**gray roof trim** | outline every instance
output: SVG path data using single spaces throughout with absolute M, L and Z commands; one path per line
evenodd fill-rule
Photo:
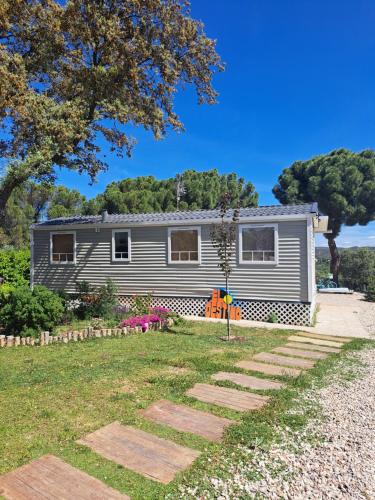
M 108 214 L 105 218 L 104 222 L 102 215 L 90 216 L 81 216 L 53 219 L 34 224 L 31 228 L 38 229 L 55 229 L 65 227 L 74 228 L 94 226 L 119 227 L 124 225 L 133 226 L 163 225 L 195 224 L 200 223 L 202 224 L 213 223 L 220 221 L 220 209 L 206 210 L 158 213 L 136 214 Z M 267 220 L 304 219 L 318 213 L 317 204 L 286 205 L 240 208 L 240 222 L 263 221 Z M 232 209 L 228 213 L 228 220 L 230 220 L 232 213 Z

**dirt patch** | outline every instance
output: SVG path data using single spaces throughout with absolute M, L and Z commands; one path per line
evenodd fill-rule
M 184 367 L 172 366 L 167 368 L 167 373 L 169 373 L 177 375 L 182 375 L 190 373 L 192 373 L 192 370 L 188 368 Z
M 210 354 L 221 354 L 225 352 L 226 352 L 226 350 L 222 348 L 214 348 L 209 351 Z
M 129 383 L 125 383 L 120 389 L 120 392 L 126 394 L 133 394 L 135 392 L 135 388 L 130 384 Z

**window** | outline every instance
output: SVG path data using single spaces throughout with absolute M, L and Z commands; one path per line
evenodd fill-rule
M 273 264 L 277 263 L 277 240 L 278 234 L 277 225 L 270 225 L 257 226 L 253 225 L 240 226 L 240 235 L 239 239 L 240 247 L 240 263 L 249 264 L 254 263 Z
M 129 229 L 125 230 L 112 230 L 112 261 L 130 261 L 131 253 L 131 245 L 130 230 Z
M 75 263 L 75 232 L 63 232 L 59 233 L 51 233 L 50 238 L 50 250 L 51 258 L 50 260 L 52 264 L 69 264 Z
M 169 262 L 174 264 L 179 263 L 200 263 L 200 228 L 177 228 L 179 229 L 169 228 Z

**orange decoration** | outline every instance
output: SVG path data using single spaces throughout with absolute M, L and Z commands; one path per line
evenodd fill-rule
M 220 290 L 213 290 L 212 295 L 212 299 L 206 304 L 205 309 L 205 316 L 208 318 L 216 318 L 223 319 L 227 318 L 228 312 L 228 306 L 220 296 Z M 238 306 L 230 306 L 230 319 L 235 320 L 241 320 L 241 308 Z

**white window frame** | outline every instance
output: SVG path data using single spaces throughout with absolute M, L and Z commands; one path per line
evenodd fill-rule
M 264 265 L 273 266 L 278 265 L 279 258 L 278 243 L 278 224 L 244 224 L 239 226 L 239 263 L 243 265 Z M 273 261 L 253 261 L 243 260 L 242 256 L 243 252 L 243 240 L 242 233 L 243 229 L 255 229 L 268 228 L 270 227 L 274 229 L 274 253 L 275 257 Z
M 53 265 L 76 265 L 76 231 L 58 231 L 54 232 L 50 232 L 50 264 Z M 68 234 L 73 235 L 73 261 L 53 261 L 53 236 L 56 235 L 61 235 L 63 234 Z
M 185 227 L 175 226 L 168 228 L 168 264 L 173 265 L 201 265 L 201 226 L 187 226 Z M 171 235 L 173 231 L 191 231 L 196 229 L 198 238 L 198 260 L 192 260 L 176 261 L 172 260 L 171 255 Z
M 111 252 L 112 262 L 130 262 L 131 260 L 131 230 L 129 229 L 113 229 L 112 232 L 112 237 Z M 122 233 L 124 232 L 128 233 L 128 258 L 116 258 L 115 255 L 115 234 L 118 233 Z

